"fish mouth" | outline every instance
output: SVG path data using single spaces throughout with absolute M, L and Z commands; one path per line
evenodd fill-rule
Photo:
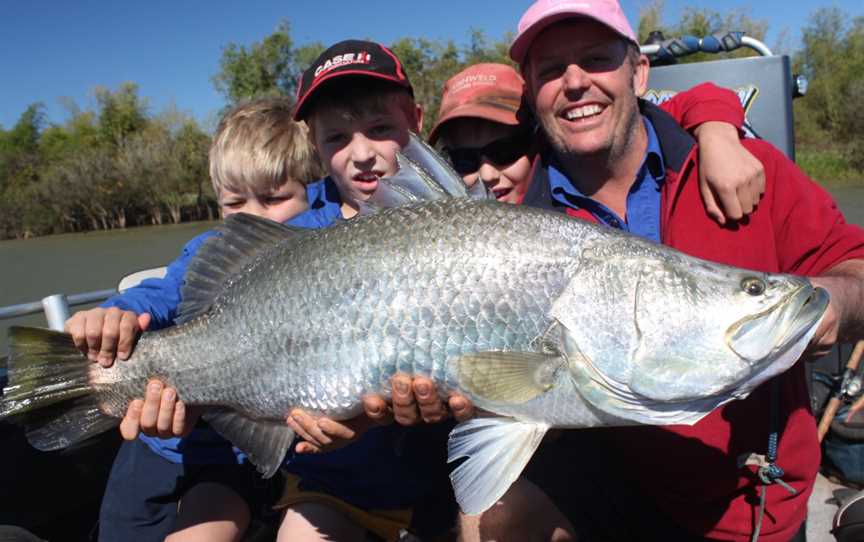
M 751 363 L 770 358 L 794 345 L 807 335 L 812 335 L 822 318 L 830 300 L 828 292 L 822 288 L 814 287 L 808 283 L 788 295 L 772 307 L 762 312 L 744 319 L 732 325 L 727 332 L 727 344 L 741 358 Z

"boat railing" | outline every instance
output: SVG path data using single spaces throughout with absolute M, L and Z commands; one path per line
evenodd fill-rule
M 739 31 L 729 32 L 701 37 L 691 36 L 685 36 L 669 39 L 663 39 L 657 42 L 640 46 L 640 50 L 643 54 L 660 58 L 682 57 L 699 52 L 711 53 L 730 52 L 741 47 L 745 47 L 755 50 L 762 56 L 773 56 L 773 52 L 766 44 Z
M 163 278 L 167 270 L 166 266 L 139 271 L 126 276 L 121 280 L 116 288 L 100 290 L 71 295 L 61 294 L 55 294 L 45 297 L 38 301 L 0 307 L 0 320 L 15 318 L 40 313 L 44 313 L 49 328 L 54 330 L 63 331 L 65 321 L 71 316 L 70 307 L 85 305 L 102 302 L 116 294 L 137 285 L 143 280 L 150 278 Z
M 40 313 L 44 313 L 49 329 L 62 331 L 65 321 L 70 317 L 70 307 L 101 302 L 116 294 L 116 289 L 101 290 L 72 295 L 56 294 L 45 297 L 38 301 L 0 307 L 0 320 L 13 318 Z

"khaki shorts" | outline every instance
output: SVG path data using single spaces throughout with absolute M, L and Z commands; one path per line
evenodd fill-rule
M 299 489 L 300 478 L 294 475 L 285 473 L 285 486 L 281 496 L 273 507 L 276 510 L 290 507 L 302 503 L 316 503 L 328 506 L 344 514 L 354 522 L 388 542 L 399 540 L 400 531 L 409 528 L 413 513 L 412 509 L 374 509 L 366 510 L 352 505 L 334 496 L 324 493 Z

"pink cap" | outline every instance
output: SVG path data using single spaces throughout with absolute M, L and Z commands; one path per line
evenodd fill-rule
M 532 42 L 541 31 L 553 23 L 566 19 L 576 17 L 586 17 L 591 18 L 605 25 L 626 39 L 638 45 L 637 38 L 617 0 L 538 0 L 530 6 L 520 20 L 518 27 L 518 33 L 509 50 L 510 57 L 515 61 L 522 64 Z
M 519 125 L 517 114 L 520 107 L 524 83 L 520 75 L 509 65 L 493 63 L 479 63 L 471 66 L 451 77 L 445 84 L 438 117 L 429 137 L 430 143 L 434 145 L 439 136 L 441 126 L 452 119 L 467 117 L 484 119 L 507 125 Z

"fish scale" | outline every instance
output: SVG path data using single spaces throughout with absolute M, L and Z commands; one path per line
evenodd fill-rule
M 287 257 L 274 269 L 263 260 L 217 299 L 206 326 L 191 324 L 171 328 L 175 357 L 153 357 L 148 344 L 162 340 L 161 332 L 144 335 L 130 361 L 120 366 L 135 379 L 129 390 L 134 395 L 153 372 L 152 366 L 182 366 L 207 369 L 206 373 L 192 369 L 165 373 L 167 383 L 177 388 L 188 403 L 224 404 L 229 389 L 234 391 L 229 406 L 240 406 L 253 417 L 266 415 L 258 403 L 264 395 L 280 406 L 279 419 L 294 406 L 340 418 L 357 413 L 361 394 L 381 390 L 397 367 L 404 372 L 442 377 L 447 358 L 477 351 L 525 349 L 548 325 L 547 309 L 568 278 L 553 255 L 563 249 L 560 239 L 536 259 L 523 256 L 529 250 L 537 251 L 536 243 L 512 243 L 501 230 L 501 205 L 467 200 L 445 200 L 412 208 L 399 208 L 358 220 L 360 227 L 336 226 L 323 243 L 309 233 L 292 248 L 304 258 Z M 335 245 L 349 252 L 362 245 L 362 258 L 334 273 L 314 269 L 337 256 L 330 252 Z M 259 358 L 252 376 L 262 385 L 239 388 L 226 376 L 254 355 Z M 362 357 L 362 379 L 355 379 L 345 394 L 327 383 L 357 364 L 357 350 L 367 354 Z M 452 259 L 453 248 L 463 238 L 474 239 L 489 235 L 491 243 L 470 243 L 464 257 Z M 349 283 L 356 276 L 367 277 L 359 291 L 333 291 L 332 283 Z M 236 321 L 261 323 L 237 333 L 225 331 Z M 495 273 L 495 262 L 509 258 L 521 265 Z M 383 227 L 398 231 L 409 227 L 417 234 L 400 237 L 397 243 Z M 415 349 L 407 338 L 425 336 L 428 350 Z M 518 310 L 496 311 L 496 302 L 512 300 Z M 224 388 L 197 384 L 204 376 L 224 382 Z M 404 285 L 414 285 L 410 304 L 398 288 Z M 450 244 L 432 242 L 432 250 L 415 249 L 436 239 L 451 239 Z M 458 292 L 447 304 L 439 304 L 443 292 Z M 307 314 L 295 323 L 275 315 Z M 555 215 L 544 217 L 554 223 L 563 221 Z M 392 254 L 406 254 L 393 264 Z M 471 214 L 460 212 L 465 205 L 472 207 Z M 184 390 L 205 389 L 204 394 Z M 235 394 L 245 388 L 246 396 Z M 255 350 L 243 348 L 248 342 Z M 330 292 L 311 295 L 303 292 Z

